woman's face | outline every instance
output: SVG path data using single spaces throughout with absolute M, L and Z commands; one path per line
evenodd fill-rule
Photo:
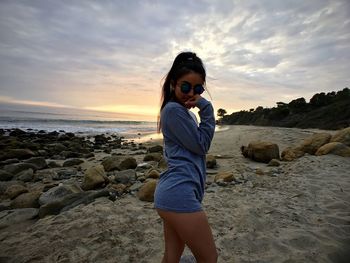
M 178 79 L 178 80 L 175 86 L 175 96 L 178 102 L 179 102 L 184 105 L 184 103 L 190 99 L 195 95 L 194 92 L 193 88 L 197 85 L 204 85 L 204 82 L 201 75 L 197 73 L 191 72 L 187 74 Z M 186 94 L 181 91 L 181 85 L 184 83 L 189 83 L 191 86 L 192 87 L 189 93 Z

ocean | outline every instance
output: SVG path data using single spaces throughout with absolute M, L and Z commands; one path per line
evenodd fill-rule
M 43 130 L 48 132 L 55 131 L 59 131 L 72 132 L 76 134 L 86 135 L 107 134 L 115 134 L 131 138 L 155 134 L 157 130 L 157 123 L 155 122 L 125 119 L 125 116 L 119 117 L 116 114 L 81 110 L 61 108 L 30 106 L 0 104 L 0 129 L 9 129 L 18 128 L 23 130 L 38 131 Z

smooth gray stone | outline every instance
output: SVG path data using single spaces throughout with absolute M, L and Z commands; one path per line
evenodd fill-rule
M 7 210 L 0 212 L 0 229 L 28 220 L 32 219 L 38 215 L 39 209 L 33 208 L 24 208 L 20 209 Z

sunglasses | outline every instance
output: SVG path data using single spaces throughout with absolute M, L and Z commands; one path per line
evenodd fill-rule
M 188 82 L 185 81 L 180 84 L 180 88 L 182 93 L 187 94 L 191 91 L 192 87 L 192 85 Z M 193 93 L 196 94 L 201 94 L 203 93 L 205 89 L 204 89 L 203 85 L 199 84 L 195 85 L 194 85 L 193 89 Z

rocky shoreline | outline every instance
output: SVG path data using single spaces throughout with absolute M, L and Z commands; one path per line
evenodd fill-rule
M 0 130 L 0 262 L 160 262 L 163 250 L 162 223 L 153 208 L 153 194 L 160 172 L 167 168 L 162 155 L 162 142 L 158 140 L 141 143 L 111 135 L 81 136 L 61 131 L 50 133 L 38 131 Z M 211 149 L 207 157 L 207 186 L 203 205 L 208 214 L 220 256 L 218 262 L 305 262 L 305 258 L 319 262 L 339 262 L 347 256 L 348 217 L 350 182 L 347 175 L 350 165 L 347 155 L 348 151 L 350 128 L 341 132 L 342 147 L 332 141 L 337 134 L 327 135 L 323 132 L 283 128 L 272 128 L 248 126 L 237 126 L 215 134 Z M 334 147 L 318 156 L 312 154 L 329 143 Z M 262 163 L 256 162 L 244 157 L 240 148 L 243 144 L 248 146 L 243 154 Z M 283 149 L 280 160 L 276 159 L 276 145 Z M 258 140 L 272 143 L 253 144 Z M 266 146 L 274 150 L 263 150 L 262 145 Z
M 1 150 L 0 159 L 0 229 L 27 219 L 42 218 L 51 214 L 58 214 L 81 204 L 87 204 L 100 197 L 107 197 L 112 201 L 126 194 L 133 194 L 143 186 L 146 179 L 159 177 L 159 172 L 167 167 L 162 157 L 162 145 L 146 146 L 142 143 L 137 144 L 122 137 L 101 135 L 90 137 L 77 136 L 73 133 L 40 131 L 36 132 L 14 129 L 12 130 L 0 130 L 0 146 Z M 139 199 L 152 201 L 146 193 L 140 195 Z

